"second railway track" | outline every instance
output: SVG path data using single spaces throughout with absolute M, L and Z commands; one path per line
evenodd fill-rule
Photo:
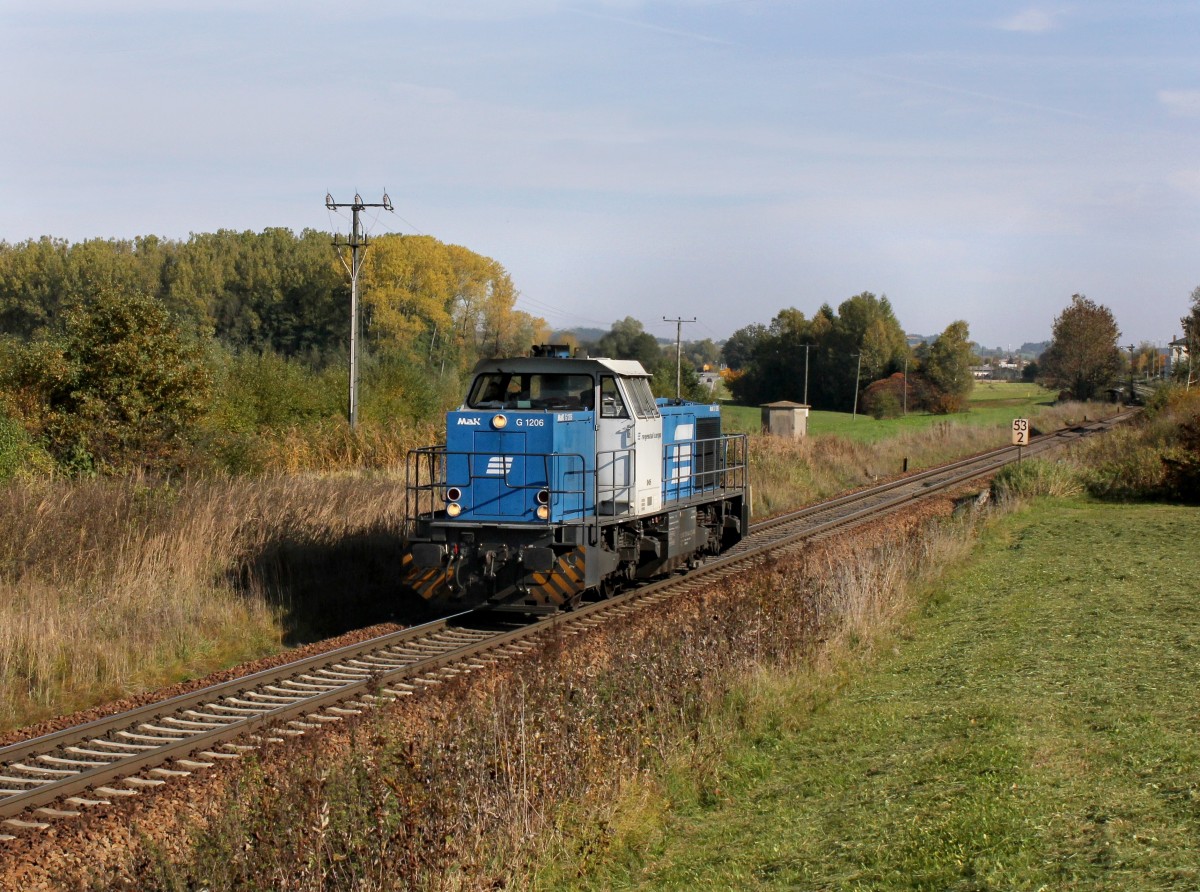
M 1017 459 L 1016 447 L 1006 447 L 907 476 L 761 522 L 737 546 L 693 571 L 528 624 L 480 613 L 464 613 L 324 653 L 74 727 L 0 748 L 0 840 L 11 839 L 13 833 L 46 828 L 55 819 L 71 817 L 235 758 L 264 741 L 296 735 L 355 716 L 384 701 L 407 696 L 442 680 L 529 650 L 549 631 L 580 631 L 616 612 L 628 612 L 676 595 L 678 591 L 743 570 L 769 552 L 872 519 L 912 501 L 989 474 Z M 1036 438 L 1023 450 L 1026 456 L 1038 455 L 1069 440 L 1102 431 L 1127 418 L 1127 414 Z

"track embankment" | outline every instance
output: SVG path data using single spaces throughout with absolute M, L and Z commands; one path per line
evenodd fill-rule
M 469 620 L 382 636 L 372 644 L 339 649 L 331 657 L 258 672 L 252 680 L 238 678 L 207 691 L 206 699 L 189 700 L 194 691 L 168 701 L 180 713 L 144 707 L 125 725 L 101 719 L 86 728 L 57 730 L 46 750 L 29 741 L 0 750 L 9 797 L 30 801 L 29 810 L 13 819 L 0 855 L 24 882 L 35 883 L 82 868 L 110 865 L 119 873 L 129 870 L 131 852 L 142 851 L 141 836 L 166 852 L 179 847 L 178 822 L 206 827 L 224 820 L 221 809 L 229 807 L 228 783 L 240 783 L 240 762 L 269 763 L 294 763 L 311 737 L 319 751 L 351 747 L 365 721 L 405 727 L 423 713 L 427 724 L 412 725 L 413 733 L 449 712 L 440 697 L 470 697 L 513 678 L 544 673 L 544 661 L 596 641 L 606 648 L 636 638 L 628 624 L 675 625 L 698 600 L 727 599 L 743 579 L 790 568 L 799 579 L 809 562 L 840 548 L 842 562 L 852 562 L 871 535 L 903 538 L 930 518 L 950 512 L 955 500 L 950 495 L 966 481 L 988 475 L 1009 459 L 999 451 L 880 486 L 762 524 L 735 552 L 686 577 L 673 579 L 552 619 L 537 627 L 490 626 Z M 44 792 L 62 776 L 77 787 L 51 803 Z M 796 640 L 819 634 L 820 618 L 804 614 Z M 146 752 L 163 743 L 172 753 L 155 764 Z M 125 758 L 134 769 L 121 779 L 113 766 Z M 86 773 L 111 772 L 96 787 Z M 663 623 L 666 601 L 671 601 L 671 623 Z
M 254 858 L 298 881 L 288 862 L 300 856 L 271 836 L 275 826 L 296 822 L 285 834 L 294 840 L 320 826 L 330 807 L 310 800 L 353 782 L 337 765 L 351 762 L 350 775 L 377 770 L 365 807 L 402 808 L 409 814 L 402 835 L 381 835 L 381 857 L 395 862 L 392 880 L 452 874 L 456 862 L 478 868 L 485 839 L 509 836 L 513 825 L 536 831 L 539 816 L 563 801 L 617 795 L 615 778 L 653 760 L 663 734 L 632 703 L 651 697 L 650 713 L 668 714 L 711 683 L 707 674 L 728 668 L 765 641 L 757 640 L 765 623 L 791 623 L 787 648 L 809 655 L 833 624 L 835 611 L 794 598 L 780 615 L 763 617 L 761 597 L 810 590 L 831 567 L 851 565 L 873 549 L 914 550 L 928 524 L 950 517 L 974 488 L 911 503 L 883 518 L 845 531 L 828 533 L 809 549 L 772 561 L 759 561 L 747 577 L 762 592 L 747 600 L 741 576 L 708 580 L 675 600 L 670 623 L 655 611 L 629 610 L 582 634 L 547 638 L 532 650 L 426 687 L 421 696 L 397 699 L 371 712 L 323 727 L 319 733 L 274 738 L 204 771 L 69 819 L 52 820 L 45 830 L 20 832 L 0 849 L 0 888 L 59 890 L 94 881 L 116 888 L 161 888 L 149 878 L 170 863 L 189 873 L 197 841 L 246 832 L 245 850 L 230 870 L 248 880 Z M 429 833 L 453 836 L 453 846 L 430 845 Z M 222 882 L 207 871 L 212 888 L 236 887 L 241 881 Z

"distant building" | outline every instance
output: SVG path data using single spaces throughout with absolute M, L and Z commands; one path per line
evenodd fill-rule
M 981 365 L 971 367 L 972 375 L 977 380 L 999 380 L 1012 381 L 1020 379 L 1023 371 L 1028 362 L 1021 355 L 1012 355 L 1012 356 L 989 359 Z
M 1188 341 L 1184 338 L 1179 338 L 1170 342 L 1168 346 L 1167 366 L 1166 373 L 1170 378 L 1178 364 L 1185 366 L 1189 365 L 1190 359 Z
M 808 405 L 789 401 L 778 401 L 761 405 L 761 420 L 763 431 L 770 435 L 793 439 L 799 439 L 807 436 L 807 425 L 810 408 Z

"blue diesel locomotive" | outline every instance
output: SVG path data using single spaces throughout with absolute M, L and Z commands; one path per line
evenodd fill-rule
M 749 512 L 745 435 L 722 435 L 719 406 L 652 397 L 647 371 L 636 361 L 571 357 L 565 346 L 536 346 L 529 357 L 480 361 L 463 406 L 448 414 L 445 445 L 415 449 L 408 457 L 404 582 L 427 600 L 447 607 L 494 606 L 536 613 L 574 606 L 587 594 L 606 598 L 624 584 L 692 565 L 737 541 L 748 530 Z

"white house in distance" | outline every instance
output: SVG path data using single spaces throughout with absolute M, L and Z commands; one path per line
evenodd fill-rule
M 972 375 L 978 380 L 1019 380 L 1025 367 L 1028 363 L 1024 358 L 1018 355 L 1012 355 L 1005 357 L 996 357 L 986 359 L 983 365 L 971 367 Z
M 1167 367 L 1166 372 L 1169 377 L 1172 374 L 1177 364 L 1188 365 L 1190 359 L 1187 339 L 1181 337 L 1170 342 L 1168 346 Z

